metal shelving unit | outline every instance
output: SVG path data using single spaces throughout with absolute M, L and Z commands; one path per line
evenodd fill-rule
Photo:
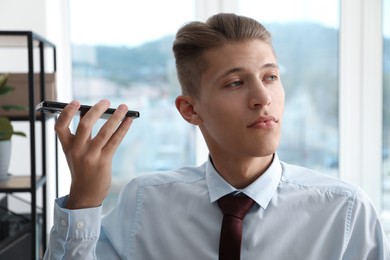
M 29 217 L 31 226 L 28 231 L 31 236 L 31 259 L 40 259 L 46 247 L 46 230 L 47 222 L 46 217 L 47 206 L 46 195 L 47 189 L 46 185 L 47 179 L 47 148 L 46 117 L 36 113 L 35 108 L 37 100 L 41 101 L 46 99 L 46 82 L 45 51 L 52 51 L 53 61 L 51 73 L 55 74 L 56 70 L 56 49 L 55 45 L 32 31 L 0 31 L 0 49 L 12 49 L 27 48 L 27 72 L 26 72 L 28 88 L 27 102 L 28 112 L 24 115 L 7 115 L 13 121 L 26 121 L 29 125 L 30 174 L 25 176 L 10 176 L 9 180 L 0 183 L 0 193 L 6 194 L 27 193 L 31 194 L 31 207 Z M 37 122 L 40 122 L 41 132 L 41 150 L 40 148 L 41 157 L 42 173 L 37 173 L 37 137 L 36 128 Z M 57 143 L 57 139 L 55 135 L 55 171 L 56 193 L 57 193 L 58 168 Z M 38 209 L 37 200 L 37 196 L 38 192 L 42 192 L 42 206 L 41 210 Z M 36 76 L 39 80 L 39 86 L 36 86 Z M 7 247 L 12 247 L 12 243 L 8 242 Z M 24 247 L 20 250 L 26 250 Z M 0 248 L 2 242 L 0 240 Z

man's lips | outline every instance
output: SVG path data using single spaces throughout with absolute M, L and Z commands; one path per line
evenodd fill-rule
M 273 128 L 277 125 L 278 121 L 277 119 L 272 116 L 263 116 L 265 117 L 261 117 L 256 120 L 248 125 L 247 127 L 249 128 L 253 128 L 268 129 Z

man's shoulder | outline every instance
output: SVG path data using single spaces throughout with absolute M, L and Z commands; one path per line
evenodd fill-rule
M 301 188 L 312 190 L 314 190 L 336 194 L 353 198 L 357 196 L 362 197 L 360 196 L 366 197 L 360 188 L 355 185 L 348 182 L 342 180 L 338 178 L 322 172 L 308 168 L 283 162 L 281 162 L 282 167 L 283 171 L 282 177 L 282 181 L 287 184 L 294 185 Z
M 153 186 L 177 183 L 191 183 L 199 181 L 205 179 L 205 164 L 198 166 L 192 166 L 182 167 L 174 170 L 158 171 L 153 172 L 144 174 L 136 177 L 130 183 L 140 187 Z

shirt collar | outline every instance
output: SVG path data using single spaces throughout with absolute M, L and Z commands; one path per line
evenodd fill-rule
M 268 205 L 274 195 L 279 184 L 282 173 L 282 168 L 278 157 L 275 152 L 272 163 L 270 166 L 261 176 L 248 186 L 243 189 L 238 190 L 225 181 L 219 174 L 214 167 L 212 163 L 210 157 L 206 165 L 206 181 L 210 196 L 210 202 L 212 203 L 216 201 L 220 198 L 230 193 L 234 192 L 239 191 L 243 193 L 254 200 L 258 204 L 265 209 Z

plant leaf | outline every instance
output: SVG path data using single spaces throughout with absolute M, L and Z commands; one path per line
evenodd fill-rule
M 9 119 L 5 117 L 0 117 L 0 140 L 8 140 L 11 138 L 13 131 L 14 133 L 13 128 Z
M 6 117 L 0 117 L 0 140 L 10 140 L 13 134 L 14 135 L 22 136 L 26 137 L 26 135 L 24 132 L 18 131 L 14 131 L 10 120 Z
M 27 109 L 23 106 L 17 105 L 2 105 L 4 106 L 0 106 L 0 108 L 7 111 L 13 110 L 17 110 L 19 111 Z
M 6 83 L 8 79 L 8 74 L 0 74 L 0 89 L 5 86 Z
M 15 90 L 14 88 L 10 86 L 5 86 L 5 85 L 1 87 L 0 88 L 0 95 L 6 95 L 14 91 Z
M 24 132 L 18 131 L 16 131 L 11 134 L 16 135 L 26 137 L 26 134 Z
M 5 140 L 9 140 L 10 138 L 9 137 L 9 133 L 4 131 L 0 130 L 0 141 Z

